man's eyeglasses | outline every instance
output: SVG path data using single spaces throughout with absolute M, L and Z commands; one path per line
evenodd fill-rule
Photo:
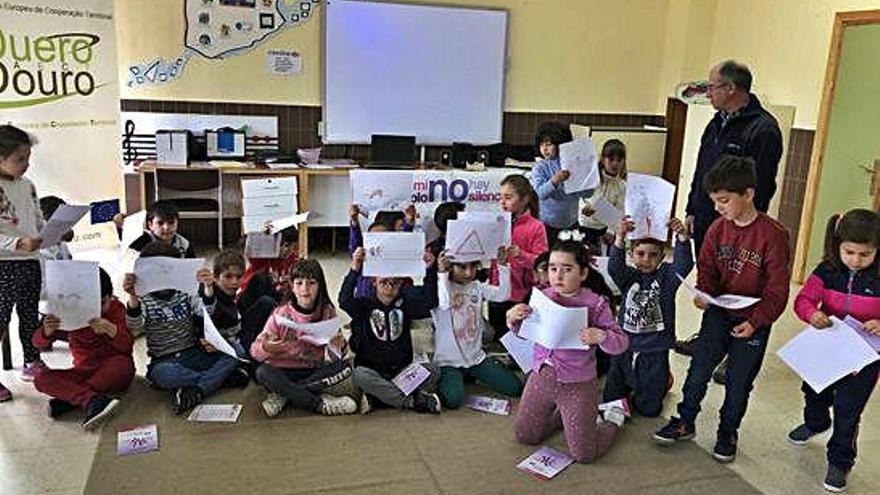
M 730 84 L 730 82 L 723 82 L 719 83 L 708 83 L 707 86 L 707 91 L 711 92 L 719 89 Z

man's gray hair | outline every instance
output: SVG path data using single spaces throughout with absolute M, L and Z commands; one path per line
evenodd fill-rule
M 727 60 L 720 63 L 718 67 L 719 75 L 725 80 L 730 82 L 736 87 L 746 92 L 750 92 L 752 81 L 752 75 L 749 69 L 746 65 L 737 62 L 733 60 Z

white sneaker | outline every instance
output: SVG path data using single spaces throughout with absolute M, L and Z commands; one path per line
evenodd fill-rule
M 351 397 L 345 396 L 336 397 L 327 394 L 323 394 L 320 396 L 321 400 L 321 404 L 318 411 L 323 415 L 329 416 L 338 415 L 352 414 L 358 411 L 358 405 Z
M 359 406 L 359 414 L 369 414 L 372 410 L 372 406 L 371 402 L 366 393 L 362 393 Z
M 268 417 L 276 417 L 282 412 L 288 401 L 283 395 L 276 393 L 269 393 L 266 398 L 262 402 L 262 406 L 265 412 Z

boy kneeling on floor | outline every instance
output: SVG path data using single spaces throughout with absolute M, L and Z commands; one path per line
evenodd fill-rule
M 128 389 L 136 372 L 132 356 L 133 338 L 127 326 L 124 305 L 114 297 L 111 278 L 104 269 L 99 269 L 101 297 L 101 316 L 89 321 L 89 326 L 70 332 L 59 331 L 60 319 L 50 314 L 45 317 L 42 325 L 33 335 L 32 344 L 39 349 L 46 349 L 63 334 L 67 334 L 70 351 L 73 357 L 73 369 L 45 369 L 35 377 L 34 384 L 37 390 L 50 396 L 49 405 L 49 416 L 53 418 L 78 408 L 84 409 L 83 428 L 93 429 L 109 416 L 120 401 L 107 395 L 121 393 Z

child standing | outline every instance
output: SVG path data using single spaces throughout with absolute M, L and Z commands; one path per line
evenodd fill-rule
M 500 339 L 507 330 L 506 312 L 517 303 L 525 301 L 534 282 L 533 273 L 536 258 L 548 250 L 548 240 L 544 225 L 536 217 L 539 213 L 539 204 L 537 195 L 529 182 L 523 175 L 513 174 L 507 176 L 502 180 L 500 205 L 502 210 L 512 213 L 512 244 L 508 249 L 508 259 L 511 275 L 511 291 L 509 300 L 504 302 L 489 302 L 489 321 L 494 330 L 494 340 Z M 495 284 L 499 284 L 499 272 L 497 263 L 492 263 L 491 281 Z
M 608 226 L 592 217 L 595 212 L 593 206 L 599 198 L 603 198 L 622 213 L 625 209 L 626 185 L 627 172 L 626 163 L 626 149 L 624 143 L 617 139 L 610 139 L 604 143 L 599 164 L 600 172 L 600 185 L 590 199 L 581 199 L 579 204 L 581 215 L 579 219 L 581 230 L 586 236 L 585 242 L 594 253 L 603 253 L 602 247 L 606 245 L 610 246 L 614 241 L 614 234 L 607 232 L 609 228 L 616 228 L 616 226 Z
M 251 352 L 256 360 L 262 362 L 256 371 L 256 379 L 267 388 L 270 393 L 261 405 L 268 417 L 276 417 L 288 403 L 295 407 L 325 415 L 351 414 L 357 411 L 357 405 L 353 399 L 347 396 L 335 397 L 321 392 L 347 378 L 351 375 L 351 366 L 341 359 L 348 345 L 340 332 L 326 346 L 311 342 L 299 331 L 290 327 L 290 323 L 315 323 L 336 317 L 336 311 L 329 296 L 323 271 L 316 260 L 299 260 L 292 269 L 290 276 L 292 287 L 290 299 L 276 309 L 251 347 Z M 325 358 L 328 351 L 333 362 L 325 365 Z
M 843 215 L 834 215 L 827 224 L 824 259 L 813 272 L 796 297 L 794 309 L 800 319 L 819 329 L 831 326 L 829 315 L 842 319 L 849 316 L 863 323 L 863 330 L 880 336 L 880 258 L 876 255 L 880 244 L 880 216 L 870 210 L 854 209 Z M 859 426 L 861 415 L 877 382 L 880 365 L 880 360 L 863 368 L 860 372 L 846 376 L 817 394 L 805 381 L 801 387 L 804 394 L 804 422 L 789 433 L 788 437 L 791 442 L 798 445 L 805 444 L 809 439 L 833 426 L 833 432 L 827 446 L 828 467 L 824 485 L 827 490 L 837 492 L 845 490 L 847 475 L 854 465 Z M 833 421 L 829 412 L 830 408 L 834 410 Z
M 23 176 L 29 167 L 29 158 L 34 141 L 28 133 L 12 125 L 1 125 L 0 130 L 0 335 L 8 337 L 12 309 L 16 309 L 19 322 L 19 336 L 23 350 L 24 360 L 21 378 L 26 381 L 32 381 L 39 372 L 45 368 L 39 357 L 39 351 L 32 345 L 32 336 L 39 323 L 38 304 L 41 288 L 41 272 L 39 260 L 40 239 L 39 234 L 44 222 L 33 183 Z M 0 402 L 12 399 L 11 392 L 0 383 Z
M 636 412 L 647 417 L 657 417 L 662 410 L 663 400 L 669 388 L 669 351 L 675 340 L 676 292 L 681 282 L 678 276 L 687 277 L 694 265 L 690 241 L 685 225 L 678 219 L 671 219 L 669 226 L 677 236 L 672 264 L 663 262 L 666 244 L 652 239 L 637 239 L 632 242 L 633 267 L 626 265 L 624 246 L 626 234 L 634 227 L 627 216 L 619 223 L 608 266 L 609 274 L 624 295 L 619 317 L 620 326 L 628 333 L 630 345 L 625 353 L 612 357 L 603 394 L 604 403 L 627 397 Z
M 604 421 L 598 421 L 599 394 L 596 374 L 595 345 L 612 355 L 621 354 L 627 347 L 627 337 L 618 326 L 605 299 L 582 287 L 589 271 L 589 254 L 585 247 L 577 241 L 569 240 L 556 243 L 551 251 L 548 267 L 550 287 L 542 292 L 558 304 L 568 307 L 585 307 L 587 312 L 588 326 L 580 331 L 580 339 L 587 349 L 547 349 L 538 344 L 534 345 L 534 366 L 527 380 L 515 422 L 515 431 L 518 442 L 532 445 L 539 443 L 561 423 L 570 455 L 578 462 L 592 462 L 608 450 L 624 420 L 624 412 L 618 408 L 608 409 Z M 532 309 L 524 304 L 518 304 L 508 312 L 507 319 L 514 332 Z
M 558 122 L 545 122 L 540 125 L 536 134 L 536 144 L 542 159 L 534 167 L 532 172 L 531 181 L 540 201 L 540 218 L 547 228 L 547 235 L 549 239 L 555 240 L 559 231 L 577 227 L 578 217 L 578 202 L 580 198 L 590 197 L 594 190 L 589 190 L 570 194 L 565 192 L 563 183 L 569 178 L 570 174 L 569 170 L 562 170 L 558 149 L 559 145 L 573 140 L 571 132 L 568 127 Z
M 761 298 L 757 304 L 741 310 L 727 310 L 709 305 L 699 297 L 693 300 L 698 308 L 705 310 L 698 339 L 683 388 L 683 399 L 678 405 L 679 417 L 672 417 L 668 424 L 655 432 L 654 439 L 663 445 L 695 437 L 694 423 L 713 371 L 726 354 L 729 360 L 725 392 L 713 455 L 718 462 L 732 462 L 736 457 L 739 427 L 746 410 L 750 392 L 761 367 L 772 325 L 787 305 L 790 279 L 788 234 L 783 226 L 755 208 L 754 198 L 757 179 L 754 161 L 743 157 L 723 156 L 705 177 L 703 184 L 721 215 L 709 228 L 699 255 L 697 288 L 713 296 L 727 293 Z
M 436 270 L 428 270 L 422 286 L 403 287 L 404 278 L 373 277 L 374 295 L 370 297 L 354 295 L 365 257 L 365 252 L 362 247 L 356 249 L 352 256 L 351 270 L 345 276 L 338 299 L 341 308 L 350 315 L 352 332 L 350 342 L 355 355 L 354 384 L 370 396 L 391 407 L 412 409 L 418 412 L 440 414 L 441 404 L 438 396 L 430 391 L 436 387 L 440 372 L 433 366 L 427 363 L 421 364 L 430 371 L 430 376 L 408 397 L 390 380 L 413 362 L 413 350 L 411 332 L 412 319 L 431 317 L 431 310 L 438 305 Z M 369 405 L 362 407 L 362 411 L 369 411 Z
M 139 252 L 148 244 L 152 242 L 158 242 L 170 245 L 176 249 L 179 258 L 196 258 L 195 253 L 189 241 L 177 232 L 179 224 L 179 210 L 173 202 L 166 200 L 161 200 L 153 203 L 147 211 L 147 230 L 130 244 L 130 248 Z
M 133 338 L 126 325 L 125 308 L 113 295 L 112 281 L 106 271 L 99 269 L 101 293 L 101 317 L 92 319 L 88 326 L 68 333 L 59 331 L 60 320 L 54 315 L 46 315 L 42 327 L 33 334 L 33 345 L 38 348 L 46 348 L 61 334 L 68 334 L 69 347 L 73 358 L 73 368 L 64 370 L 47 369 L 40 373 L 34 381 L 36 389 L 49 396 L 49 417 L 56 418 L 68 411 L 81 407 L 84 412 L 82 426 L 86 429 L 92 429 L 109 416 L 120 401 L 107 395 L 121 393 L 128 389 L 135 374 L 135 368 L 132 353 Z
M 136 276 L 132 273 L 126 273 L 123 283 L 123 290 L 129 295 L 126 318 L 128 326 L 134 334 L 146 333 L 147 351 L 150 358 L 146 377 L 158 388 L 171 391 L 171 404 L 173 412 L 179 415 L 201 403 L 203 399 L 224 385 L 239 386 L 249 380 L 248 375 L 237 370 L 237 360 L 220 352 L 210 352 L 199 341 L 200 336 L 194 324 L 193 317 L 202 314 L 202 299 L 196 294 L 189 294 L 173 289 L 162 290 L 139 296 L 135 292 Z M 177 257 L 178 251 L 171 245 L 153 241 L 141 250 L 141 257 L 161 256 Z M 209 269 L 203 268 L 197 272 L 196 277 L 201 284 L 212 283 L 213 278 Z M 213 313 L 213 307 L 207 307 L 209 315 Z
M 515 375 L 485 353 L 482 348 L 484 325 L 482 314 L 482 300 L 501 302 L 508 299 L 510 288 L 510 276 L 505 248 L 499 248 L 498 258 L 499 286 L 494 286 L 475 280 L 481 262 L 459 263 L 451 262 L 443 252 L 438 259 L 438 293 L 439 305 L 433 315 L 435 330 L 433 363 L 440 367 L 439 396 L 443 405 L 451 409 L 458 409 L 464 401 L 464 375 L 471 376 L 498 393 L 513 397 L 519 397 L 522 387 L 521 382 Z

